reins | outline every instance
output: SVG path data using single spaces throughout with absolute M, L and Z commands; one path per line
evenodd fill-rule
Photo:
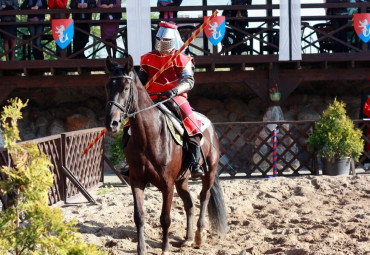
M 144 111 L 157 107 L 157 106 L 166 102 L 172 99 L 173 98 L 168 98 L 164 100 L 156 103 L 151 106 L 148 107 L 132 113 L 131 114 L 127 114 L 127 116 L 128 118 L 133 117 L 135 117 L 135 115 Z

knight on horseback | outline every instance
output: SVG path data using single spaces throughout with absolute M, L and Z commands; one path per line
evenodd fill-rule
M 184 127 L 189 138 L 188 144 L 191 157 L 189 160 L 192 180 L 195 180 L 205 175 L 199 163 L 200 155 L 200 142 L 202 135 L 199 121 L 195 118 L 191 107 L 187 99 L 188 93 L 194 86 L 194 72 L 195 68 L 192 58 L 184 53 L 180 53 L 173 61 L 171 65 L 163 72 L 159 76 L 159 77 L 146 88 L 153 101 L 170 98 L 178 107 L 179 105 Z M 137 74 L 144 85 L 161 69 L 183 44 L 176 25 L 162 21 L 159 25 L 159 29 L 156 35 L 155 50 L 145 54 L 141 58 L 140 69 Z M 123 138 L 124 146 L 128 139 L 126 131 Z M 121 173 L 128 176 L 128 171 Z

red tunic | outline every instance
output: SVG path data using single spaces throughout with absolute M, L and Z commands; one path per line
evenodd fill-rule
M 182 76 L 182 73 L 185 67 L 189 62 L 189 61 L 193 61 L 191 57 L 185 54 L 181 53 L 175 58 L 170 66 L 152 83 L 151 83 L 147 89 L 148 93 L 161 93 L 169 90 L 175 88 L 178 84 Z M 180 106 L 183 119 L 183 123 L 187 132 L 190 137 L 196 134 L 201 134 L 199 127 L 201 126 L 195 118 L 190 105 L 187 100 L 188 95 L 185 91 L 172 99 Z M 155 50 L 146 54 L 141 57 L 141 67 L 148 76 L 148 79 L 151 79 L 168 61 L 175 53 L 173 50 L 170 55 L 166 56 L 161 55 L 157 50 Z M 156 96 L 152 96 L 153 100 L 157 99 Z
M 48 5 L 49 9 L 66 9 L 68 0 L 48 0 Z M 69 18 L 69 14 L 63 14 L 59 13 L 57 14 L 53 14 L 51 15 L 51 19 L 67 19 Z
M 182 75 L 182 73 L 187 63 L 193 59 L 189 56 L 184 54 L 179 54 L 173 61 L 171 65 L 165 70 L 162 73 L 153 83 L 151 83 L 147 89 L 148 93 L 159 93 L 167 91 L 176 87 L 177 86 Z M 146 54 L 141 57 L 141 68 L 145 71 L 149 78 L 153 77 L 168 61 L 175 53 L 174 50 L 171 55 L 165 56 L 161 55 L 157 50 L 155 50 Z M 183 93 L 182 95 L 187 98 L 187 93 Z

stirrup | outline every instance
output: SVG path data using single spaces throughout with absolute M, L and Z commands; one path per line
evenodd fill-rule
M 194 181 L 198 180 L 198 179 L 203 177 L 205 175 L 203 171 L 200 167 L 199 163 L 194 163 L 191 167 L 191 175 L 192 181 Z

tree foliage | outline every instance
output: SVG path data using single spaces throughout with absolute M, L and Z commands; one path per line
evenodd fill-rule
M 327 158 L 330 162 L 336 159 L 344 159 L 347 157 L 351 157 L 358 162 L 359 157 L 362 153 L 364 148 L 364 142 L 362 138 L 362 132 L 360 129 L 356 129 L 352 120 L 347 116 L 344 103 L 340 102 L 335 99 L 333 103 L 329 105 L 320 117 L 319 121 L 315 124 L 313 132 L 310 135 L 308 139 L 309 150 L 317 152 L 320 156 Z
M 0 167 L 0 173 L 5 175 L 7 179 L 0 182 L 0 192 L 9 196 L 12 200 L 12 205 L 4 211 L 0 212 L 0 254 L 87 254 L 106 254 L 96 248 L 96 246 L 84 243 L 78 233 L 74 222 L 65 223 L 60 209 L 48 206 L 48 192 L 53 183 L 53 175 L 50 169 L 52 165 L 46 154 L 39 150 L 36 144 L 29 143 L 23 144 L 16 143 L 20 140 L 17 121 L 22 118 L 21 109 L 27 106 L 27 102 L 23 103 L 19 98 L 8 100 L 9 105 L 4 107 L 1 118 L 5 143 L 11 163 L 7 166 Z

